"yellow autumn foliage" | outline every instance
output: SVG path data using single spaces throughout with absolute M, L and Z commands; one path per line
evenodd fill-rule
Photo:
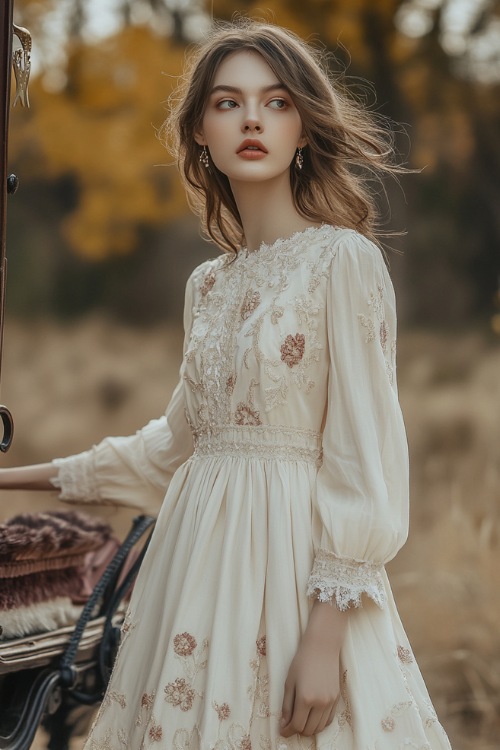
M 138 226 L 163 223 L 185 210 L 185 198 L 174 168 L 168 168 L 170 158 L 155 135 L 165 115 L 165 103 L 182 68 L 183 50 L 167 39 L 156 36 L 147 28 L 127 27 L 113 38 L 92 46 L 76 46 L 70 53 L 68 69 L 68 86 L 55 94 L 44 89 L 42 76 L 34 80 L 31 91 L 32 109 L 29 114 L 15 110 L 10 148 L 14 160 L 27 160 L 30 176 L 56 177 L 70 173 L 76 178 L 79 189 L 79 199 L 75 210 L 64 220 L 63 231 L 74 249 L 88 258 L 99 259 L 113 253 L 126 252 L 134 246 Z

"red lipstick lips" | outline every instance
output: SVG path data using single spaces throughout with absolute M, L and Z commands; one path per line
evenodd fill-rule
M 238 155 L 246 159 L 260 159 L 264 157 L 268 152 L 264 145 L 258 140 L 251 139 L 245 139 L 237 150 Z

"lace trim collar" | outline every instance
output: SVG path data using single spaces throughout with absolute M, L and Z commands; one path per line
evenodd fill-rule
M 290 236 L 286 238 L 280 238 L 269 244 L 263 242 L 257 250 L 253 251 L 248 251 L 247 247 L 242 247 L 237 254 L 237 258 L 251 259 L 255 256 L 260 258 L 264 255 L 267 256 L 279 252 L 283 252 L 296 245 L 304 243 L 312 238 L 316 238 L 321 241 L 323 237 L 340 228 L 324 223 L 317 227 L 311 227 L 295 232 Z

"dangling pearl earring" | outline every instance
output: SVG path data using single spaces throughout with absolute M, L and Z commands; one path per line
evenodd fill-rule
M 296 167 L 300 170 L 302 170 L 304 161 L 304 159 L 301 147 L 298 147 L 296 156 L 295 161 Z
M 209 159 L 209 157 L 206 145 L 204 145 L 199 157 L 200 162 L 205 168 L 209 169 L 210 164 Z

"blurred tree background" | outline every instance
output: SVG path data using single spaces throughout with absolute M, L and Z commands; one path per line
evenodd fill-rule
M 275 0 L 265 12 L 257 1 L 221 0 L 206 5 L 200 0 L 65 0 L 16 0 L 17 22 L 30 28 L 34 37 L 34 78 L 31 89 L 31 111 L 13 110 L 11 133 L 11 167 L 21 178 L 22 188 L 9 207 L 9 312 L 29 316 L 49 313 L 69 318 L 99 307 L 138 324 L 179 314 L 184 279 L 192 265 L 215 251 L 199 241 L 195 223 L 189 218 L 182 190 L 168 156 L 154 133 L 163 120 L 165 103 L 182 68 L 186 46 L 206 31 L 212 13 L 228 20 L 236 11 L 267 17 L 334 51 L 338 72 L 346 68 L 356 95 L 363 78 L 373 83 L 372 107 L 405 127 L 396 140 L 404 160 L 423 172 L 403 178 L 401 191 L 394 183 L 387 186 L 392 211 L 386 228 L 409 231 L 406 237 L 389 242 L 405 254 L 392 260 L 396 282 L 400 290 L 400 316 L 407 323 L 456 327 L 493 318 L 498 287 L 500 223 L 500 3 L 484 0 Z

